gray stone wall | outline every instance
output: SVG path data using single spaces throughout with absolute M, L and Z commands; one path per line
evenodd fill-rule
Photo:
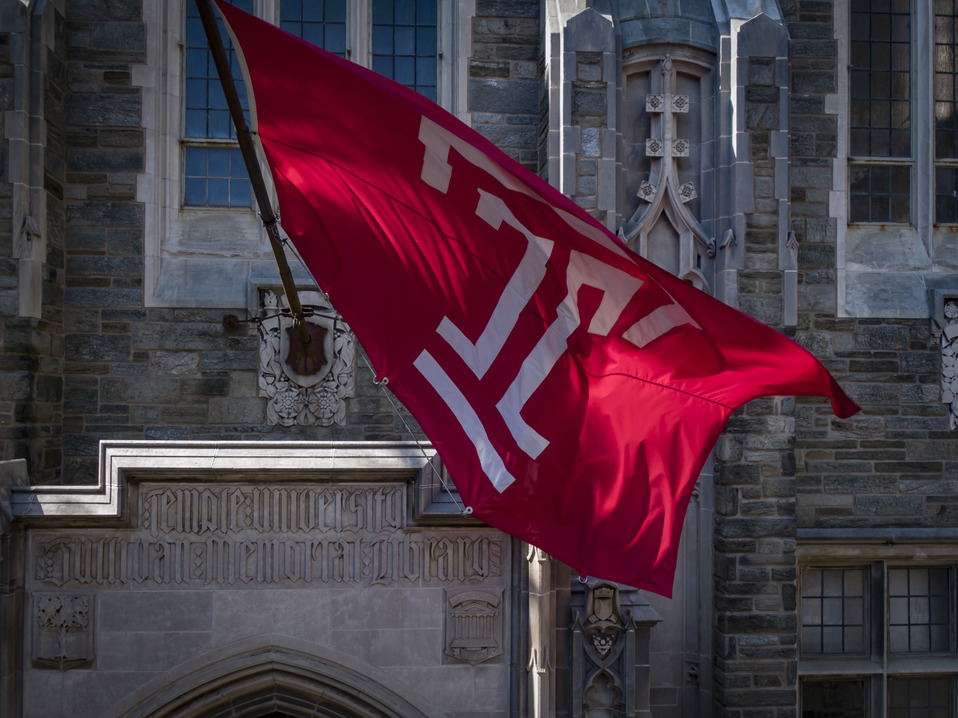
M 473 21 L 473 55 L 470 62 L 469 109 L 472 114 L 474 128 L 531 171 L 540 170 L 538 137 L 540 128 L 540 83 L 543 55 L 540 37 L 539 3 L 535 0 L 519 0 L 511 2 L 500 0 L 477 0 L 475 17 Z
M 793 716 L 796 703 L 796 619 L 794 398 L 774 397 L 752 401 L 732 417 L 716 451 L 716 521 L 714 574 L 715 648 L 715 694 L 719 716 Z M 787 83 L 785 58 L 757 55 L 738 59 L 746 70 L 745 103 L 745 129 L 753 172 L 754 211 L 745 214 L 744 265 L 737 278 L 740 308 L 760 320 L 780 328 L 784 324 L 784 295 L 780 234 L 780 202 L 776 194 L 776 174 L 781 172 L 781 162 L 776 156 L 776 137 L 788 126 L 779 89 Z
M 66 23 L 58 3 L 49 3 L 32 15 L 19 3 L 9 3 L 0 13 L 0 21 L 7 31 L 0 36 L 0 268 L 0 456 L 5 459 L 25 458 L 31 473 L 38 481 L 55 481 L 60 477 L 63 347 L 63 330 L 65 157 L 66 145 L 63 99 L 66 88 Z M 41 65 L 43 72 L 32 76 L 29 69 Z
M 86 483 L 96 480 L 98 442 L 102 439 L 231 439 L 390 440 L 410 437 L 404 422 L 360 359 L 357 366 L 357 397 L 350 401 L 345 427 L 270 426 L 265 417 L 265 400 L 257 395 L 258 340 L 255 326 L 247 325 L 228 333 L 221 324 L 224 315 L 237 309 L 169 309 L 144 307 L 144 238 L 148 231 L 143 204 L 137 200 L 136 183 L 145 168 L 142 90 L 130 82 L 134 65 L 145 61 L 147 39 L 140 2 L 133 0 L 107 4 L 83 0 L 67 2 L 62 96 L 57 107 L 63 119 L 61 180 L 65 219 L 65 252 L 61 252 L 66 287 L 62 299 L 50 296 L 50 311 L 63 315 L 66 360 L 63 369 L 63 482 Z M 534 171 L 539 165 L 537 134 L 539 128 L 542 50 L 539 38 L 539 4 L 533 0 L 505 3 L 479 0 L 473 22 L 473 53 L 469 91 L 470 107 L 477 129 Z M 60 455 L 50 457 L 51 481 L 59 475 Z M 27 349 L 32 356 L 44 352 L 32 343 Z
M 799 528 L 832 529 L 958 526 L 958 436 L 948 430 L 947 410 L 940 400 L 940 355 L 928 320 L 843 319 L 836 316 L 836 223 L 829 215 L 829 191 L 832 186 L 832 165 L 837 152 L 837 115 L 825 114 L 827 96 L 836 92 L 837 52 L 831 5 L 804 0 L 784 5 L 791 39 L 792 93 L 791 101 L 792 225 L 798 240 L 800 314 L 797 340 L 822 359 L 863 411 L 847 421 L 835 420 L 826 404 L 800 400 L 796 412 L 798 521 Z

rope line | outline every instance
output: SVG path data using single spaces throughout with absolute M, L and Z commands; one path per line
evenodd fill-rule
M 472 507 L 463 507 L 443 477 L 442 473 L 438 471 L 433 462 L 407 421 L 392 395 L 387 389 L 388 383 L 388 377 L 384 377 L 380 380 L 376 378 L 376 374 L 364 350 L 360 345 L 360 356 L 372 375 L 373 383 L 379 387 L 389 402 L 395 414 L 401 421 L 405 429 L 415 442 L 431 470 L 453 502 L 460 514 L 467 517 L 473 513 Z M 282 243 L 294 256 L 303 268 L 312 276 L 311 272 L 294 244 L 287 235 L 282 238 Z M 331 302 L 330 307 L 338 321 L 343 321 L 342 316 L 334 309 Z M 320 287 L 319 288 L 328 301 L 330 296 Z

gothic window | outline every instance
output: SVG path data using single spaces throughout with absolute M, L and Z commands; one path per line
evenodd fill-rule
M 278 23 L 281 28 L 342 57 L 348 57 L 435 100 L 438 86 L 438 0 L 366 0 L 371 6 L 351 15 L 346 0 L 279 0 Z M 242 157 L 235 143 L 235 134 L 196 4 L 188 1 L 186 14 L 184 156 L 183 205 L 190 207 L 250 207 L 252 200 L 251 186 Z M 221 32 L 244 110 L 248 109 L 242 77 L 235 55 L 220 22 Z M 253 0 L 242 0 L 233 4 L 248 12 L 254 12 Z M 352 52 L 352 47 L 365 47 L 371 44 L 371 58 L 362 52 Z M 356 18 L 370 16 L 372 21 L 361 24 Z M 260 13 L 273 21 L 278 20 L 269 13 Z
M 958 223 L 958 111 L 958 51 L 958 0 L 936 0 L 934 26 L 934 82 L 935 162 L 935 216 L 937 224 Z
M 272 255 L 253 206 L 249 181 L 193 0 L 145 3 L 143 13 L 147 39 L 147 61 L 134 68 L 134 83 L 141 91 L 146 145 L 145 171 L 138 179 L 138 191 L 143 200 L 146 228 L 144 302 L 150 307 L 244 307 L 257 312 L 255 288 L 275 274 Z M 234 4 L 360 65 L 374 67 L 374 24 L 402 50 L 399 70 L 407 76 L 412 68 L 412 85 L 467 121 L 467 96 L 457 79 L 468 77 L 471 35 L 461 30 L 471 26 L 475 0 L 411 0 L 383 5 L 384 0 L 240 0 Z M 241 75 L 231 55 L 234 79 Z M 375 55 L 386 58 L 388 53 L 377 46 Z M 245 87 L 236 85 L 243 103 Z
M 235 143 L 235 134 L 225 98 L 207 42 L 201 19 L 195 3 L 189 2 L 187 6 L 185 56 L 184 127 L 183 151 L 184 155 L 184 205 L 194 207 L 251 207 L 251 186 L 242 157 Z M 235 55 L 220 22 L 221 35 L 227 45 L 227 53 L 234 79 L 241 80 L 241 75 Z M 237 87 L 243 107 L 247 109 L 244 84 L 240 80 Z M 252 0 L 233 3 L 248 12 L 252 12 Z
M 957 70 L 955 49 L 958 38 L 958 0 L 883 0 L 851 0 L 849 23 L 849 220 L 854 223 L 903 224 L 958 223 L 958 201 L 956 197 L 958 169 L 958 122 L 955 111 Z M 921 76 L 934 76 L 929 93 L 923 89 Z M 922 179 L 927 176 L 934 179 L 930 187 Z M 933 151 L 928 151 L 927 143 L 933 143 Z
M 802 655 L 865 655 L 864 630 L 865 602 L 864 581 L 864 570 L 860 568 L 838 569 L 806 569 L 803 576 L 802 593 Z
M 955 641 L 955 566 L 896 565 L 879 561 L 864 566 L 805 567 L 801 573 L 800 693 L 803 718 L 835 716 L 906 718 L 955 718 L 958 665 Z
M 373 0 L 372 37 L 372 69 L 411 88 L 416 90 L 435 101 L 437 97 L 438 68 L 437 61 L 437 4 L 435 0 Z
M 310 0 L 282 0 L 280 6 L 280 28 L 341 57 L 346 57 L 347 45 L 347 15 L 346 0 L 327 0 L 323 3 Z

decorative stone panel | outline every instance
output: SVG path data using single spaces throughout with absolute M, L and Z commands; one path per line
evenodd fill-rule
M 282 311 L 280 299 L 273 291 L 262 292 L 262 310 L 267 317 L 259 324 L 260 342 L 259 350 L 260 370 L 258 382 L 260 396 L 267 398 L 267 420 L 270 425 L 340 426 L 346 423 L 347 400 L 355 396 L 355 341 L 348 327 L 318 292 L 306 292 L 302 295 L 304 309 L 308 307 L 307 323 L 313 326 L 314 341 L 323 341 L 321 365 L 319 370 L 309 375 L 302 375 L 287 363 L 294 324 L 292 316 Z
M 941 328 L 940 342 L 942 355 L 942 366 L 941 371 L 942 393 L 941 400 L 948 406 L 949 414 L 949 428 L 954 429 L 958 428 L 958 298 L 946 298 L 943 304 L 943 320 Z
M 32 660 L 36 666 L 63 670 L 89 665 L 94 659 L 93 595 L 77 593 L 54 593 L 42 592 L 34 595 L 34 613 L 32 651 Z
M 503 654 L 503 603 L 501 591 L 460 590 L 446 590 L 445 643 L 445 654 L 454 659 L 475 665 Z
M 572 713 L 573 717 L 611 715 L 633 718 L 639 716 L 650 717 L 650 628 L 661 619 L 637 590 L 625 588 L 613 583 L 590 581 L 584 590 L 574 593 L 572 616 Z

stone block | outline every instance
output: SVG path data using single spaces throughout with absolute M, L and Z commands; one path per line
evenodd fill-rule
M 175 322 L 158 322 L 144 321 L 133 326 L 134 346 L 138 349 L 156 349 L 168 351 L 199 350 L 221 350 L 226 347 L 229 339 L 221 325 L 217 323 Z
M 945 441 L 937 440 L 935 441 L 915 441 L 909 442 L 908 449 L 908 458 L 914 461 L 939 460 L 944 460 L 951 461 L 958 460 L 958 441 Z
M 247 351 L 204 351 L 201 358 L 201 370 L 206 371 L 229 370 L 258 370 L 258 356 L 255 352 Z
M 95 361 L 124 361 L 129 359 L 131 349 L 129 336 L 121 334 L 104 334 L 68 334 L 65 338 L 66 353 L 74 360 Z
M 572 112 L 573 118 L 584 117 L 604 117 L 607 111 L 606 102 L 606 94 L 604 90 L 596 89 L 588 89 L 574 86 L 572 94 Z
M 937 374 L 940 369 L 940 353 L 935 351 L 929 352 L 913 352 L 903 352 L 900 357 L 900 364 L 902 372 L 926 374 Z
M 146 30 L 144 23 L 134 22 L 93 22 L 90 27 L 91 44 L 98 50 L 112 51 L 121 50 L 145 50 Z M 117 53 L 111 53 L 111 59 L 117 60 Z
M 229 394 L 230 382 L 229 377 L 206 377 L 202 378 L 186 378 L 181 381 L 181 390 L 184 396 L 201 396 L 224 395 Z
M 535 127 L 508 125 L 478 125 L 474 128 L 482 135 L 501 148 L 507 147 L 532 148 L 536 146 L 536 131 Z
M 67 172 L 138 172 L 142 170 L 144 161 L 142 149 L 115 148 L 90 148 L 82 147 L 69 149 L 67 153 Z
M 206 404 L 185 404 L 180 403 L 170 406 L 162 406 L 160 409 L 160 421 L 169 424 L 204 424 L 208 423 L 208 410 Z
M 65 119 L 68 125 L 82 127 L 98 126 L 115 127 L 138 127 L 141 123 L 141 98 L 135 94 L 89 93 L 68 93 L 64 102 Z
M 488 112 L 497 112 L 527 114 L 536 114 L 538 110 L 538 87 L 536 82 L 521 80 L 509 80 L 480 78 L 473 80 L 470 84 L 469 95 L 469 107 Z
M 150 359 L 151 371 L 155 374 L 168 374 L 178 376 L 192 375 L 198 372 L 200 360 L 200 356 L 197 352 L 173 351 L 158 350 L 152 353 Z
M 922 513 L 924 500 L 921 496 L 910 496 L 860 495 L 854 497 L 854 508 L 856 514 L 868 516 L 916 516 Z
M 84 250 L 105 251 L 107 244 L 107 229 L 101 226 L 82 226 L 70 225 L 66 231 L 66 239 L 71 252 L 75 252 Z
M 903 326 L 883 325 L 863 325 L 858 327 L 855 334 L 856 342 L 856 348 L 870 350 L 904 350 L 909 348 L 909 335 L 907 327 Z
M 241 424 L 260 425 L 266 422 L 266 399 L 255 397 L 220 397 L 210 399 L 208 410 L 208 423 L 213 424 Z
M 837 42 L 833 39 L 829 38 L 823 39 L 799 39 L 793 37 L 790 43 L 790 50 L 793 58 L 834 58 L 837 54 Z
M 143 305 L 143 293 L 141 289 L 110 289 L 88 288 L 72 288 L 65 290 L 64 301 L 67 306 L 76 307 L 93 307 Z
M 773 536 L 793 536 L 795 532 L 795 523 L 792 519 L 784 518 L 725 518 L 718 522 L 717 531 L 722 537 L 739 538 L 747 537 L 754 538 Z
M 830 269 L 836 267 L 836 260 L 835 249 L 832 244 L 820 243 L 804 243 L 799 246 L 798 253 L 798 268 L 803 270 L 807 269 L 818 268 Z
M 799 303 L 800 309 L 804 311 L 817 312 L 835 312 L 837 303 L 835 287 L 826 285 L 801 285 L 798 287 Z
M 118 257 L 112 256 L 81 256 L 68 256 L 66 263 L 67 274 L 72 278 L 77 277 L 105 276 L 112 277 L 122 276 L 133 277 L 141 277 L 143 272 L 143 261 L 139 258 Z
M 491 77 L 508 78 L 510 75 L 511 65 L 508 61 L 485 60 L 477 60 L 473 59 L 470 63 L 469 70 L 471 77 Z
M 476 14 L 480 17 L 508 17 L 537 18 L 539 14 L 539 3 L 533 0 L 477 0 L 476 7 Z
M 173 404 L 179 401 L 179 381 L 171 377 L 151 377 L 147 379 L 140 377 L 104 377 L 101 381 L 101 399 L 106 402 L 114 402 L 134 404 Z
M 88 201 L 74 204 L 68 204 L 66 210 L 67 222 L 73 225 L 100 227 L 108 227 L 125 226 L 142 227 L 144 220 L 144 208 L 141 203 L 129 202 Z

